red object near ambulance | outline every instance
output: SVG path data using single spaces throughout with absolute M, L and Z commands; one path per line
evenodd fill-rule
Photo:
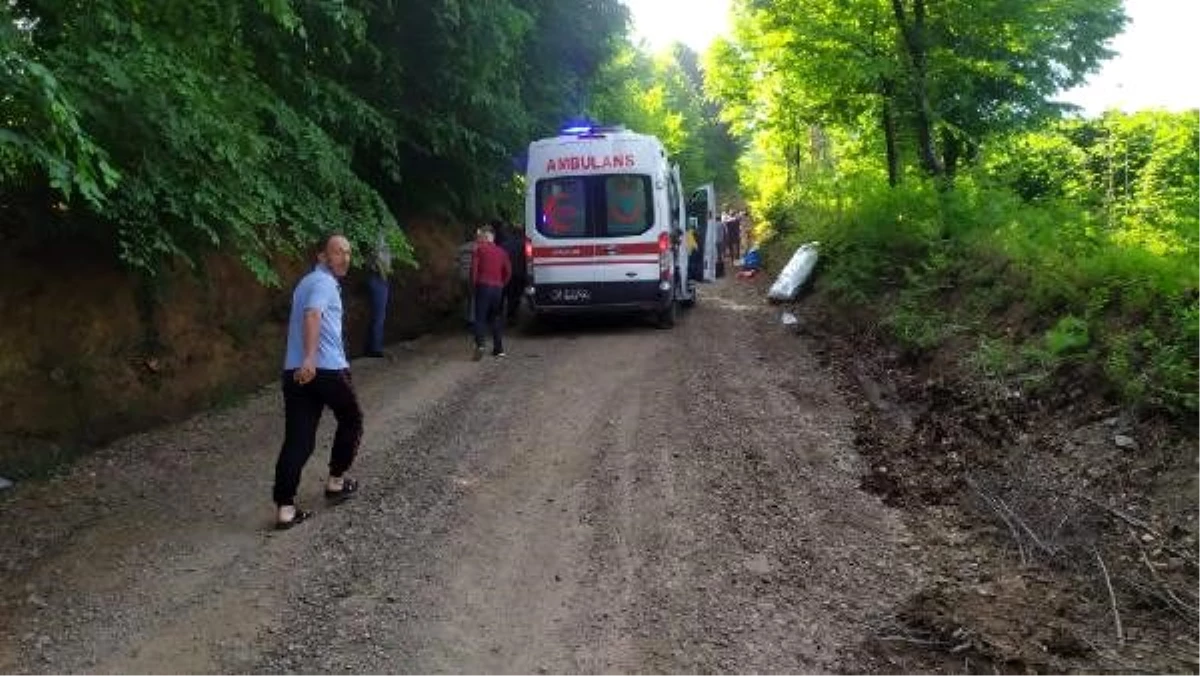
M 525 216 L 528 283 L 525 293 L 534 316 L 609 311 L 644 311 L 653 315 L 660 327 L 673 327 L 678 306 L 695 303 L 695 286 L 688 278 L 687 212 L 677 166 L 672 165 L 659 139 L 616 127 L 588 127 L 563 130 L 559 136 L 531 142 L 528 155 Z

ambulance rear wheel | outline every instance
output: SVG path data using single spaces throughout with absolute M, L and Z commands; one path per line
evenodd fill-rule
M 696 292 L 694 286 L 689 284 L 689 291 L 692 292 L 690 296 L 683 298 L 678 302 L 683 309 L 690 309 L 696 304 Z
M 672 298 L 667 307 L 660 311 L 657 316 L 657 327 L 661 329 L 669 329 L 675 326 L 676 320 L 677 304 Z
M 544 321 L 543 314 L 528 308 L 523 312 L 519 314 L 518 321 L 518 326 L 521 332 L 525 334 L 536 334 L 544 325 Z

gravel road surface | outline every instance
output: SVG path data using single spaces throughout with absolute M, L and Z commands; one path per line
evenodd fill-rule
M 323 420 L 319 450 L 306 469 L 299 502 L 317 510 L 316 518 L 287 532 L 272 532 L 271 475 L 282 432 L 282 400 L 274 384 L 228 408 L 120 441 L 81 460 L 57 477 L 20 485 L 0 497 L 0 672 L 476 672 L 855 672 L 863 639 L 921 582 L 918 555 L 898 514 L 861 490 L 847 395 L 811 353 L 805 338 L 786 332 L 756 286 L 729 277 L 704 287 L 701 302 L 668 331 L 634 318 L 554 324 L 511 336 L 508 359 L 472 362 L 465 336 L 433 336 L 395 347 L 392 359 L 355 362 L 354 376 L 367 417 L 363 448 L 353 474 L 364 482 L 361 496 L 336 508 L 322 505 L 321 488 L 333 417 Z

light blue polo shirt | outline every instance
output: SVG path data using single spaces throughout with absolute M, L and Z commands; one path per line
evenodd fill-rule
M 294 291 L 290 316 L 284 370 L 298 369 L 303 363 L 303 318 L 306 310 L 320 310 L 321 319 L 316 357 L 316 369 L 344 369 L 349 367 L 345 354 L 342 336 L 343 306 L 338 283 L 335 277 L 327 267 L 319 264 L 298 283 Z

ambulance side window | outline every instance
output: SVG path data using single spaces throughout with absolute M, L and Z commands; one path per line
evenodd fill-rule
M 617 237 L 638 235 L 649 230 L 653 221 L 653 212 L 650 189 L 650 177 L 642 175 L 620 174 L 603 177 L 604 212 L 605 217 L 603 235 L 610 237 Z
M 537 185 L 537 196 L 538 210 L 536 227 L 541 234 L 553 238 L 583 237 L 588 235 L 587 202 L 587 180 L 581 177 L 565 177 L 539 181 Z

